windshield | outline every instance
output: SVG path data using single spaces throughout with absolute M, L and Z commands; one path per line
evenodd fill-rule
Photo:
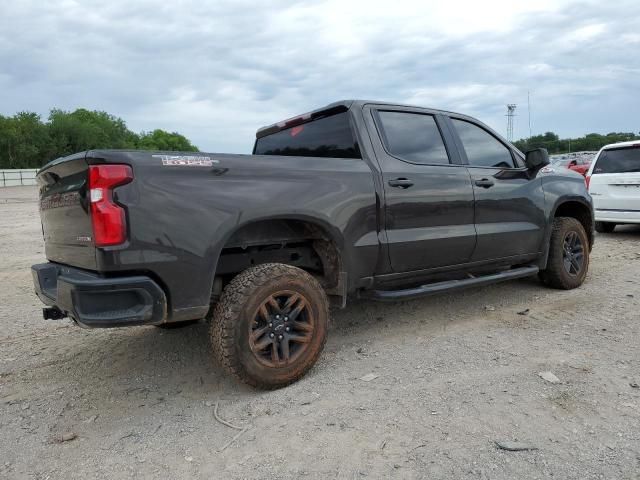
M 615 173 L 636 172 L 640 172 L 640 148 L 635 147 L 629 148 L 603 150 L 600 155 L 593 170 L 593 174 L 604 173 Z
M 347 111 L 327 117 L 324 117 L 310 122 L 291 127 L 257 139 L 254 150 L 255 155 L 270 155 L 341 158 L 361 158 L 359 147 L 354 137 Z

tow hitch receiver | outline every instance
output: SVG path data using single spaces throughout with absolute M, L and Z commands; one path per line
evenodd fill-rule
M 48 307 L 42 309 L 43 311 L 43 318 L 46 320 L 59 320 L 65 318 L 67 315 L 58 308 L 56 307 Z

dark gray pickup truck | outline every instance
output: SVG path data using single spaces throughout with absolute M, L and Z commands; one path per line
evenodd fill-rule
M 52 161 L 39 171 L 40 211 L 48 263 L 32 266 L 36 294 L 46 304 L 45 319 L 69 318 L 84 327 L 115 327 L 135 325 L 173 326 L 206 317 L 210 322 L 213 348 L 221 365 L 244 381 L 260 388 L 276 388 L 297 380 L 315 363 L 326 341 L 330 303 L 343 307 L 351 297 L 388 301 L 411 299 L 435 293 L 538 274 L 544 283 L 555 288 L 576 288 L 587 274 L 594 225 L 591 199 L 580 174 L 549 166 L 545 150 L 532 150 L 526 156 L 481 122 L 464 115 L 418 107 L 363 101 L 343 101 L 258 130 L 253 155 L 93 150 Z

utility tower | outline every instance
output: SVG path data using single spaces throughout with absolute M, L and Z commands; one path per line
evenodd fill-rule
M 507 138 L 509 142 L 513 141 L 513 120 L 515 116 L 516 104 L 507 104 Z

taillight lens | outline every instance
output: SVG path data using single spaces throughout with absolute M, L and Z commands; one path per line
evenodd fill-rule
M 590 182 L 591 177 L 589 175 L 585 175 L 585 182 L 587 190 L 589 190 Z
M 90 205 L 94 242 L 97 247 L 117 245 L 125 242 L 127 238 L 126 212 L 123 207 L 113 201 L 113 189 L 118 186 L 126 184 L 133 180 L 133 173 L 131 167 L 127 165 L 108 165 L 93 165 L 89 167 L 89 183 Z

